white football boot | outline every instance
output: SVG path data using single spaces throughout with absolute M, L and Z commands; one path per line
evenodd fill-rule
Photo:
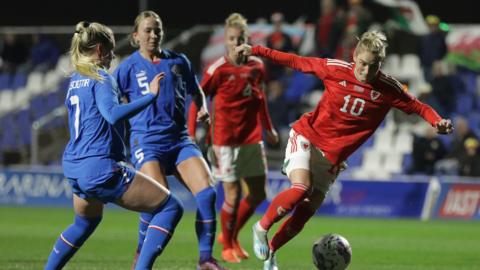
M 267 234 L 268 232 L 262 228 L 261 227 L 257 221 L 253 226 L 252 228 L 253 232 L 253 246 L 254 252 L 257 258 L 264 261 L 268 259 L 270 250 L 269 248 Z
M 263 270 L 277 270 L 279 269 L 277 264 L 276 257 L 275 253 L 271 251 L 270 252 L 268 259 L 265 261 L 264 262 L 264 266 Z

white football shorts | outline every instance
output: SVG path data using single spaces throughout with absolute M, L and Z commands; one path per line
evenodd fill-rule
M 208 149 L 208 158 L 211 164 L 213 176 L 217 180 L 225 182 L 231 182 L 238 181 L 240 178 L 266 175 L 267 171 L 267 167 L 265 151 L 263 142 L 258 142 L 260 143 L 237 146 L 224 146 L 214 145 Z
M 338 166 L 335 166 L 327 159 L 322 151 L 311 144 L 310 141 L 303 136 L 297 133 L 292 128 L 289 134 L 289 138 L 286 149 L 284 162 L 282 170 L 289 178 L 291 172 L 296 169 L 304 169 L 310 171 L 312 175 L 312 186 L 326 194 L 337 177 L 340 171 L 344 170 L 347 167 L 345 162 Z

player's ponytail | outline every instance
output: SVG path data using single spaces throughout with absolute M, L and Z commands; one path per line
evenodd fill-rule
M 114 39 L 112 30 L 106 26 L 102 24 L 94 22 L 91 23 L 84 21 L 77 23 L 71 43 L 70 53 L 72 65 L 77 72 L 83 75 L 94 78 L 101 81 L 103 78 L 99 73 L 99 69 L 104 68 L 100 66 L 99 61 L 92 58 L 92 54 L 97 44 L 100 44 L 107 48 L 113 49 L 114 45 Z
M 378 58 L 382 61 L 384 60 L 386 55 L 387 39 L 384 33 L 375 30 L 373 31 L 369 31 L 364 33 L 361 37 L 357 45 L 355 51 L 355 55 L 362 51 L 368 51 L 378 56 Z
M 234 27 L 236 27 L 240 29 L 245 32 L 246 35 L 248 31 L 247 19 L 240 14 L 238 13 L 233 13 L 229 15 L 229 16 L 225 21 L 225 28 Z

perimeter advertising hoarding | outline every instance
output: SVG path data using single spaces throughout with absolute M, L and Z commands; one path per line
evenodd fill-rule
M 422 211 L 429 182 L 381 181 L 368 181 L 348 180 L 344 179 L 336 182 L 329 193 L 323 205 L 316 214 L 327 215 L 358 217 L 370 217 L 393 218 L 400 217 L 419 218 Z M 0 172 L 0 205 L 50 206 L 71 206 L 72 196 L 71 188 L 61 172 L 53 172 L 46 170 L 5 170 Z M 268 206 L 269 201 L 277 194 L 290 186 L 290 182 L 282 174 L 271 172 L 267 192 L 268 199 L 256 211 L 262 214 Z M 196 209 L 195 199 L 179 182 L 169 177 L 170 188 L 182 201 L 187 211 L 191 211 Z M 218 196 L 216 207 L 220 208 L 223 201 L 223 191 L 217 183 Z
M 441 190 L 434 209 L 434 218 L 445 219 L 480 220 L 480 183 L 476 182 L 453 182 L 446 180 L 441 183 Z

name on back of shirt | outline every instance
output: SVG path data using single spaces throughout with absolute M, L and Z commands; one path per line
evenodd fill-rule
M 81 79 L 83 80 L 79 80 L 71 81 L 69 87 L 68 91 L 69 90 L 85 87 L 88 87 L 90 82 L 90 79 Z

